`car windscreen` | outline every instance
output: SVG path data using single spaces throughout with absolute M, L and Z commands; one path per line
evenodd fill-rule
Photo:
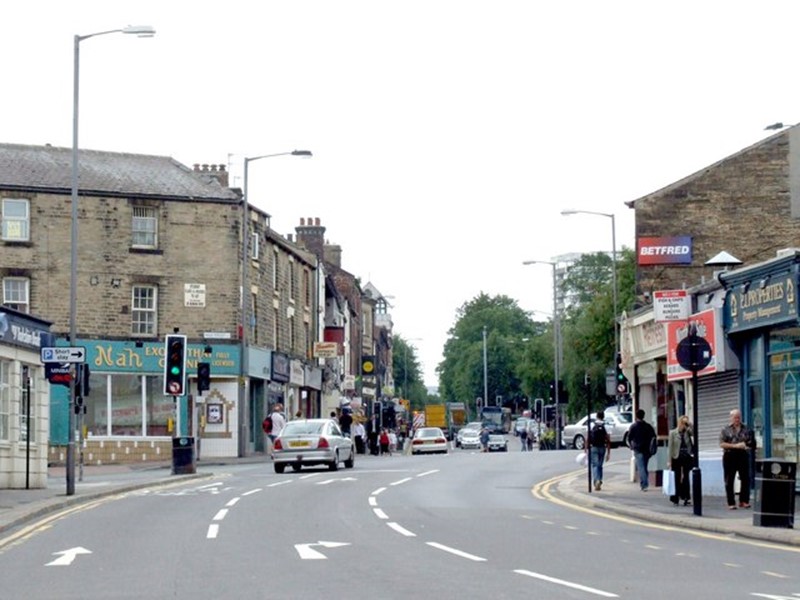
M 282 432 L 282 435 L 320 435 L 323 430 L 324 423 L 316 422 L 301 422 L 297 421 L 287 423 Z

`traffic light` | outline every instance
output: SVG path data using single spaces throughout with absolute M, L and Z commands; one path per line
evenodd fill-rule
M 376 371 L 375 356 L 361 356 L 361 375 L 375 375 Z
M 164 395 L 180 396 L 184 395 L 185 391 L 186 376 L 185 372 L 186 354 L 186 336 L 182 335 L 168 335 L 165 342 Z
M 615 379 L 616 393 L 619 395 L 627 394 L 629 390 L 629 382 L 622 370 L 622 357 L 620 352 L 616 353 L 615 368 Z
M 210 370 L 210 363 L 206 362 L 197 362 L 197 387 L 198 393 L 202 393 L 204 391 L 210 390 L 210 379 L 211 375 Z
M 88 397 L 90 394 L 90 368 L 88 364 L 82 364 L 78 363 L 76 367 L 75 395 L 79 397 Z

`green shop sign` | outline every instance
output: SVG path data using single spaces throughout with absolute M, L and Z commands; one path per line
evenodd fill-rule
M 731 333 L 763 327 L 789 321 L 797 320 L 798 314 L 797 291 L 797 282 L 793 274 L 785 273 L 777 275 L 736 285 L 730 289 L 725 302 L 727 332 Z

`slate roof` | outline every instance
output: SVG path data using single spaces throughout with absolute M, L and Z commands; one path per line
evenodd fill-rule
M 240 201 L 239 193 L 223 186 L 209 171 L 196 172 L 169 157 L 89 150 L 80 149 L 79 154 L 79 195 L 93 195 L 151 197 L 174 199 Z M 71 148 L 9 144 L 0 144 L 0 190 L 44 190 L 55 193 L 70 193 L 72 157 Z

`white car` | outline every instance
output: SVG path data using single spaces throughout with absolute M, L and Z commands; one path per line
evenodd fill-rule
M 460 431 L 459 434 L 460 438 L 459 447 L 466 449 L 472 448 L 477 449 L 481 449 L 480 430 L 472 429 L 467 429 L 463 431 L 463 435 Z
M 471 422 L 461 428 L 457 433 L 455 439 L 455 444 L 456 448 L 461 447 L 463 437 L 473 431 L 479 435 L 482 427 L 482 422 Z
M 632 417 L 632 413 L 626 412 L 619 413 L 613 412 L 603 414 L 606 431 L 610 436 L 612 446 L 627 445 L 628 435 L 628 431 L 633 421 Z M 562 430 L 562 444 L 568 448 L 584 449 L 586 445 L 587 425 L 587 417 L 585 416 L 575 423 L 565 426 Z M 596 421 L 596 414 L 592 414 L 592 422 Z
M 448 442 L 442 429 L 437 427 L 423 427 L 416 430 L 411 441 L 411 454 L 432 453 L 448 453 Z
M 282 474 L 288 465 L 297 473 L 304 466 L 326 465 L 331 470 L 337 470 L 341 461 L 346 468 L 354 468 L 355 447 L 351 439 L 344 436 L 336 422 L 330 419 L 309 419 L 289 421 L 274 442 L 273 453 L 274 471 Z

